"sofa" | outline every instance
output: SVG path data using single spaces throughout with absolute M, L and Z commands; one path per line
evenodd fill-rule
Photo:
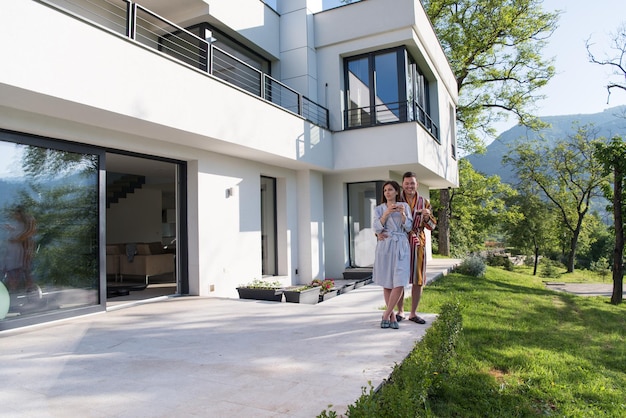
M 144 276 L 147 285 L 150 277 L 175 272 L 175 255 L 171 253 L 165 253 L 163 246 L 160 242 L 152 242 L 150 243 L 132 243 L 108 244 L 106 249 L 107 267 L 107 274 L 114 274 L 117 282 L 118 276 L 122 282 L 125 276 Z

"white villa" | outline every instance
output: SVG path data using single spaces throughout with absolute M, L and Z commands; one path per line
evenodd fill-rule
M 323 11 L 322 0 L 277 0 L 271 6 L 260 0 L 22 0 L 0 2 L 0 201 L 1 242 L 0 331 L 106 310 L 115 298 L 108 290 L 130 283 L 148 285 L 171 283 L 170 294 L 237 298 L 237 286 L 260 278 L 288 285 L 308 283 L 317 278 L 342 278 L 346 269 L 371 267 L 376 241 L 371 229 L 371 210 L 380 200 L 383 181 L 402 179 L 403 172 L 416 171 L 422 196 L 433 190 L 459 186 L 454 124 L 458 92 L 455 77 L 419 0 L 366 0 Z

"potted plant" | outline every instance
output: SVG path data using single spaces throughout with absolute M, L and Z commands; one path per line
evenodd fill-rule
M 282 289 L 284 294 L 286 302 L 297 303 L 316 304 L 319 300 L 320 291 L 320 287 L 316 287 L 308 285 L 301 286 L 293 286 Z
M 319 302 L 329 299 L 338 295 L 338 291 L 335 287 L 334 280 L 330 279 L 323 279 L 325 280 L 318 279 L 314 279 L 311 284 L 311 286 L 320 288 L 319 298 Z
M 283 289 L 279 281 L 267 281 L 260 279 L 254 279 L 253 281 L 247 284 L 237 287 L 240 299 L 252 299 L 280 302 L 282 301 Z

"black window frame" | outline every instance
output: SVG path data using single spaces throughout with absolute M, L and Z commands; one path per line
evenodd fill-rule
M 344 113 L 344 130 L 363 128 L 393 123 L 400 123 L 417 121 L 439 142 L 439 130 L 431 117 L 431 82 L 426 76 L 417 61 L 409 52 L 405 46 L 389 48 L 369 52 L 344 58 L 344 102 L 346 107 Z M 398 87 L 397 95 L 398 103 L 385 103 L 384 112 L 392 111 L 398 115 L 398 119 L 390 121 L 381 121 L 377 115 L 375 76 L 376 68 L 375 69 L 376 56 L 388 54 L 395 51 L 396 56 Z M 362 108 L 350 109 L 350 81 L 349 72 L 350 62 L 363 59 L 367 57 L 368 67 L 369 101 L 368 109 L 364 112 L 371 116 L 367 118 L 358 118 L 359 122 L 354 123 L 352 113 L 355 109 L 360 114 Z M 423 82 L 423 90 L 417 87 L 417 80 L 414 76 L 410 88 L 408 84 L 408 72 L 411 66 L 415 67 L 417 74 Z M 413 90 L 413 101 L 409 103 L 408 87 Z

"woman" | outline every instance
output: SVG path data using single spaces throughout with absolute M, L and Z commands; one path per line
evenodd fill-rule
M 408 285 L 410 273 L 410 261 L 409 244 L 407 236 L 407 232 L 411 230 L 411 226 L 413 221 L 408 203 L 398 202 L 401 191 L 399 184 L 394 181 L 386 181 L 383 186 L 383 196 L 382 203 L 375 208 L 373 226 L 376 234 L 382 238 L 377 241 L 373 271 L 373 281 L 384 288 L 384 297 L 386 305 L 386 309 L 382 317 L 381 328 L 389 328 L 398 329 L 399 327 L 396 317 L 393 313 L 393 309 L 402 295 L 404 287 Z

